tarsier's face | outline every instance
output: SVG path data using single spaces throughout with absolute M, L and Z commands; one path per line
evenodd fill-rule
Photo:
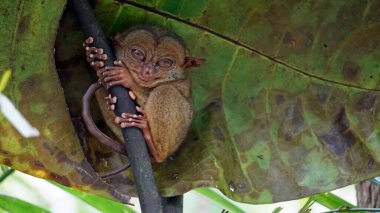
M 146 87 L 154 87 L 160 84 L 160 83 L 173 81 L 185 78 L 184 64 L 186 59 L 185 60 L 186 51 L 182 44 L 176 39 L 168 35 L 164 35 L 160 37 L 153 33 L 145 29 L 138 29 L 128 33 L 125 37 L 120 39 L 119 44 L 122 48 L 116 48 L 118 58 L 122 59 L 125 64 L 130 71 L 133 79 L 140 85 Z

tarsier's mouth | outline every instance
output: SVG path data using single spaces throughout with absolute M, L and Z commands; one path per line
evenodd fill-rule
M 150 81 L 153 79 L 151 76 L 147 76 L 141 73 L 138 73 L 138 77 L 140 80 L 145 82 Z

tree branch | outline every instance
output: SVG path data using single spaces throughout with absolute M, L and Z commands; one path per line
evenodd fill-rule
M 122 132 L 125 142 L 126 149 L 133 173 L 140 202 L 142 212 L 162 212 L 161 200 L 157 190 L 153 174 L 149 156 L 143 135 L 138 128 L 123 128 Z M 86 37 L 92 36 L 94 39 L 94 44 L 96 47 L 103 48 L 104 52 L 108 56 L 108 60 L 104 62 L 105 66 L 112 66 L 115 59 L 115 56 L 112 47 L 98 23 L 88 0 L 73 0 L 71 1 Z M 118 101 L 115 110 L 116 115 L 120 116 L 124 111 L 132 114 L 137 114 L 135 103 L 129 97 L 128 90 L 120 86 L 115 86 L 110 89 L 111 96 L 116 96 Z

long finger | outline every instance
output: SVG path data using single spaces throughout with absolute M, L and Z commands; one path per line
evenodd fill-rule
M 108 82 L 113 82 L 117 81 L 122 80 L 122 77 L 119 75 L 114 75 L 116 76 L 105 77 L 103 80 L 103 82 L 110 83 Z M 112 85 L 115 85 L 115 83 L 112 83 Z
M 147 126 L 146 124 L 131 122 L 133 123 L 122 122 L 120 125 L 121 128 L 134 127 L 136 127 L 142 129 L 146 128 Z
M 104 62 L 100 61 L 94 61 L 90 63 L 90 66 L 94 68 L 96 70 L 97 70 L 103 67 L 104 66 Z
M 136 100 L 136 95 L 131 91 L 128 92 L 129 95 L 132 100 Z
M 140 106 L 136 106 L 136 110 L 144 116 L 146 115 L 146 111 L 141 107 Z
M 109 101 L 109 103 L 115 104 L 117 101 L 117 97 L 116 96 L 112 97 L 110 93 L 109 95 L 103 98 L 108 101 Z
M 88 37 L 83 44 L 84 47 L 90 46 L 93 42 L 93 37 Z
M 101 48 L 86 46 L 85 48 L 86 54 L 87 56 L 91 54 L 103 54 L 104 52 L 105 51 Z
M 113 86 L 118 85 L 122 85 L 120 84 L 124 83 L 124 80 L 120 80 L 116 81 L 109 82 L 106 84 L 106 88 L 107 90 Z
M 119 69 L 115 69 L 109 68 L 108 69 L 102 72 L 101 75 L 103 75 L 105 77 L 111 77 L 115 76 L 120 75 L 123 71 Z
M 88 37 L 85 41 L 86 44 L 92 44 L 94 40 L 93 37 L 89 36 L 91 37 Z
M 122 67 L 126 67 L 126 65 L 120 60 L 115 60 L 114 62 L 114 66 L 115 65 Z
M 143 119 L 144 121 L 145 118 L 143 116 L 135 114 L 127 113 L 122 113 L 121 116 L 123 118 L 128 118 L 139 119 L 139 120 Z
M 127 118 L 119 117 L 119 116 L 115 118 L 115 123 L 119 124 L 124 122 L 127 123 L 139 123 L 143 124 L 148 122 L 146 120 L 142 120 L 137 118 Z

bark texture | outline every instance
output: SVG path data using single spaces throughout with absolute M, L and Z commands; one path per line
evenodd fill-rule
M 375 208 L 380 208 L 380 186 L 378 186 L 374 184 L 369 181 L 363 181 L 356 185 L 358 207 Z

